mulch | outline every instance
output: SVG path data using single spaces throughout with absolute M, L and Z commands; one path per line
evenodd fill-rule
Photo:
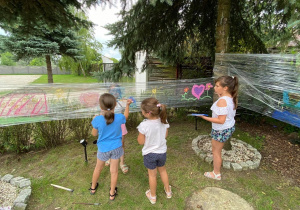
M 240 129 L 253 135 L 265 136 L 264 144 L 261 152 L 263 159 L 267 165 L 271 166 L 274 170 L 280 173 L 281 175 L 295 183 L 295 185 L 300 186 L 300 144 L 292 144 L 289 140 L 289 134 L 286 134 L 281 128 L 271 125 L 265 123 L 253 124 L 241 121 L 236 124 Z

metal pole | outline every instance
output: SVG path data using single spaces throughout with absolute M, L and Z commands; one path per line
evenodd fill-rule
M 85 157 L 85 162 L 88 162 L 87 157 L 87 155 L 86 146 L 84 147 Z

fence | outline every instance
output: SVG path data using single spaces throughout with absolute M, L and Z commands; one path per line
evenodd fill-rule
M 12 74 L 20 74 L 31 75 L 40 75 L 47 74 L 47 68 L 44 66 L 0 66 L 0 75 Z M 71 74 L 70 71 L 63 71 L 61 70 L 57 67 L 52 67 L 52 73 L 55 75 L 60 75 Z

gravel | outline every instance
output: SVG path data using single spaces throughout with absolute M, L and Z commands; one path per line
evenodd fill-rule
M 9 183 L 4 182 L 0 181 L 0 209 L 5 209 L 5 207 L 12 206 L 13 206 L 13 203 L 17 196 L 17 188 Z

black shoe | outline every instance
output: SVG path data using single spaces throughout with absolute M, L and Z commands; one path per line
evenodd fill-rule
M 87 190 L 91 190 L 90 191 L 90 194 L 93 195 L 95 194 L 96 190 L 98 187 L 98 181 L 94 189 L 90 188 Z M 95 191 L 93 192 L 91 192 L 91 191 Z M 91 182 L 91 184 L 92 184 L 92 183 Z
M 110 201 L 114 201 L 117 194 L 118 187 L 117 189 L 117 187 L 115 187 L 115 192 L 112 196 L 109 192 L 110 200 Z M 111 199 L 112 198 L 114 199 Z

